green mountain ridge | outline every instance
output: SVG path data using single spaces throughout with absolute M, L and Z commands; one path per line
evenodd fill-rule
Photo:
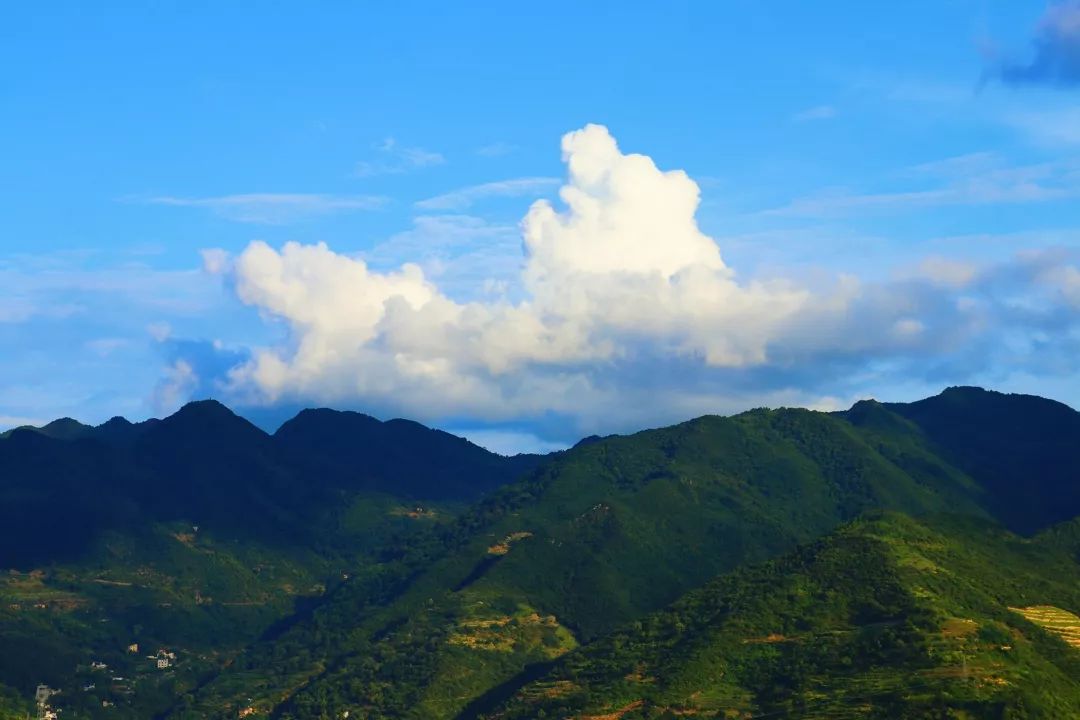
M 855 408 L 854 419 L 799 410 L 754 411 L 730 418 L 707 417 L 665 429 L 590 442 L 551 462 L 503 505 L 493 499 L 474 540 L 463 543 L 423 571 L 393 600 L 373 612 L 360 603 L 352 613 L 346 596 L 307 630 L 314 636 L 361 616 L 343 647 L 322 647 L 309 677 L 280 712 L 282 717 L 330 717 L 350 709 L 375 717 L 455 717 L 486 692 L 579 643 L 589 643 L 626 621 L 662 606 L 720 573 L 773 557 L 828 532 L 867 511 L 886 508 L 919 514 L 953 511 L 989 518 L 983 486 L 939 457 L 919 426 L 883 407 Z M 546 645 L 521 629 L 522 613 L 546 618 Z M 387 677 L 407 678 L 392 696 L 380 691 Z M 509 638 L 475 628 L 502 627 L 513 628 Z M 281 642 L 310 647 L 302 632 Z M 492 557 L 491 548 L 505 544 L 506 553 Z M 558 638 L 558 628 L 571 634 L 573 642 Z
M 938 396 L 907 404 L 887 404 L 887 408 L 915 423 L 950 462 L 979 481 L 988 490 L 987 507 L 1004 523 L 1022 533 L 1032 533 L 1049 524 L 1068 520 L 1080 513 L 1080 443 L 1080 414 L 1063 403 L 1033 396 L 1001 393 L 968 387 L 949 388 Z
M 38 429 L 15 429 L 0 441 L 0 566 L 26 568 L 55 559 L 73 560 L 105 530 L 138 531 L 155 522 L 182 521 L 203 526 L 225 536 L 271 544 L 311 544 L 333 541 L 322 529 L 336 524 L 339 509 L 362 494 L 387 494 L 405 500 L 467 502 L 514 478 L 540 462 L 540 456 L 501 457 L 459 438 L 406 421 L 383 422 L 354 413 L 307 410 L 271 436 L 213 400 L 190 403 L 169 418 L 133 424 L 118 418 L 93 428 L 69 420 L 56 421 Z M 52 518 L 53 531 L 44 543 L 26 543 L 43 517 Z
M 897 513 L 858 520 L 780 559 L 733 572 L 691 592 L 666 609 L 635 622 L 567 657 L 541 678 L 516 688 L 510 697 L 475 712 L 478 718 L 598 717 L 653 718 L 799 717 L 803 718 L 1080 717 L 1080 653 L 1059 634 L 1027 619 L 1021 610 L 1036 607 L 1080 607 L 1080 566 L 1042 542 L 1023 539 L 984 522 L 940 516 L 923 523 Z
M 331 591 L 351 567 L 376 564 L 371 553 L 391 536 L 408 534 L 446 518 L 489 489 L 508 482 L 540 460 L 537 456 L 501 457 L 465 441 L 414 423 L 368 420 L 362 428 L 349 421 L 356 413 L 315 413 L 312 433 L 280 438 L 265 433 L 217 402 L 192 403 L 168 418 L 135 424 L 117 418 L 94 428 L 66 420 L 35 429 L 18 429 L 0 438 L 0 566 L 11 569 L 0 581 L 0 644 L 12 651 L 0 658 L 0 683 L 14 686 L 13 697 L 31 695 L 39 681 L 66 688 L 59 701 L 71 717 L 75 713 L 115 713 L 135 718 L 159 714 L 234 658 L 249 643 L 285 628 Z M 177 669 L 154 675 L 152 662 L 125 650 L 131 644 L 183 649 Z M 120 670 L 126 682 L 105 682 L 87 668 L 97 661 Z M 316 473 L 300 460 L 316 454 L 329 465 Z M 348 438 L 338 449 L 318 444 L 319 436 Z M 403 462 L 405 446 L 417 457 L 410 463 Z
M 137 534 L 129 521 L 95 528 L 80 557 L 56 555 L 36 582 L 53 591 L 65 576 L 73 596 L 85 599 L 95 578 L 130 583 L 149 567 L 156 601 L 185 609 L 142 624 L 148 637 L 185 649 L 187 659 L 166 688 L 160 676 L 141 676 L 130 696 L 112 693 L 107 716 L 79 696 L 65 701 L 70 717 L 235 718 L 409 718 L 552 717 L 671 717 L 712 712 L 714 717 L 807 712 L 820 694 L 873 695 L 853 717 L 926 716 L 1052 717 L 1075 700 L 1066 681 L 1053 703 L 1036 703 L 1023 672 L 1064 672 L 1073 648 L 1058 657 L 1022 615 L 996 605 L 1080 611 L 1070 587 L 1080 546 L 1080 505 L 1074 464 L 1080 443 L 1080 415 L 1053 401 L 955 387 L 911 406 L 862 401 L 844 413 L 759 409 L 731 417 L 708 416 L 667 428 L 587 440 L 549 457 L 500 458 L 462 440 L 403 420 L 383 423 L 358 413 L 307 410 L 270 437 L 216 404 L 200 404 L 148 426 L 112 422 L 108 440 L 65 431 L 70 440 L 21 430 L 0 441 L 0 471 L 36 448 L 34 458 L 68 488 L 104 481 L 125 489 L 134 518 L 150 509 L 153 516 Z M 950 617 L 1022 634 L 1035 650 L 1017 652 L 1018 675 L 1002 676 L 1020 700 L 936 684 L 934 700 L 877 697 L 873 677 L 932 674 L 949 667 L 924 647 Z M 711 625 L 701 592 L 723 603 L 736 590 L 751 604 L 724 611 L 721 634 L 699 646 L 693 633 L 633 639 L 636 656 L 603 648 L 684 605 L 687 628 Z M 636 695 L 602 669 L 628 658 L 654 666 L 656 681 Z M 756 621 L 782 615 L 814 632 L 841 633 L 847 640 L 826 645 L 775 640 L 799 628 Z M 144 601 L 116 604 L 96 605 L 129 635 Z M 833 588 L 823 595 L 768 597 L 754 576 L 784 586 Z M 738 663 L 739 674 L 697 674 L 694 652 Z M 215 645 L 199 628 L 237 622 L 246 612 L 248 628 Z M 1039 593 L 1019 594 L 1008 574 L 987 567 L 996 553 Z M 931 584 L 917 573 L 942 568 L 938 601 L 917 594 Z M 41 628 L 63 650 L 62 617 L 49 617 Z M 956 552 L 912 554 L 923 536 Z M 751 628 L 766 640 L 737 645 L 732 628 Z M 16 507 L 32 483 L 0 485 Z M 677 695 L 699 679 L 714 689 L 696 687 L 709 702 Z M 136 491 L 148 475 L 164 480 L 149 498 Z M 1069 615 L 1035 609 L 1030 616 L 1067 624 Z M 75 629 L 86 658 L 100 642 Z M 223 602 L 190 599 L 211 584 Z M 847 686 L 843 681 L 862 665 L 870 675 Z M 837 557 L 860 569 L 845 574 Z M 192 533 L 195 510 L 204 518 Z

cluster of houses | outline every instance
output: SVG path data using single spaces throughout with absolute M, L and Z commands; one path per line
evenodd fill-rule
M 160 648 L 155 655 L 147 655 L 146 658 L 154 662 L 157 669 L 162 670 L 172 667 L 175 663 L 177 657 L 175 653 L 164 648 Z M 90 666 L 92 671 L 104 671 L 108 669 L 108 664 L 98 661 L 93 661 Z M 126 648 L 130 654 L 136 654 L 140 651 L 138 643 L 132 643 Z M 114 680 L 121 680 L 124 678 L 114 678 Z
M 60 710 L 52 707 L 49 701 L 51 697 L 62 692 L 43 683 L 37 686 L 35 694 L 38 720 L 58 720 Z M 177 657 L 175 653 L 162 647 L 153 655 L 146 656 L 158 670 L 167 670 L 175 664 Z M 104 662 L 95 660 L 90 663 L 90 670 L 96 672 L 105 672 L 109 670 L 108 664 Z M 131 654 L 139 654 L 139 643 L 131 643 L 126 650 Z M 83 685 L 82 690 L 87 693 L 95 690 L 97 685 L 94 681 Z M 113 683 L 121 683 L 125 681 L 124 677 L 114 675 L 111 679 Z M 113 706 L 111 702 L 103 699 L 102 706 L 107 707 Z M 111 688 L 116 692 L 118 686 L 114 684 Z M 124 687 L 127 692 L 132 692 Z

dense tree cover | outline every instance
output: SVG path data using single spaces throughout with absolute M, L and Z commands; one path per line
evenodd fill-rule
M 0 567 L 30 568 L 47 562 L 74 561 L 105 531 L 139 532 L 156 522 L 185 521 L 230 538 L 267 545 L 312 547 L 341 541 L 341 512 L 357 494 L 387 495 L 416 503 L 470 501 L 536 467 L 539 456 L 502 457 L 446 433 L 401 420 L 383 423 L 358 413 L 306 410 L 271 436 L 212 400 L 190 403 L 169 418 L 134 424 L 118 418 L 93 428 L 69 420 L 57 421 L 39 429 L 17 429 L 0 438 Z M 346 534 L 348 550 L 357 538 Z
M 141 677 L 133 696 L 110 695 L 129 717 L 233 718 L 242 710 L 280 718 L 409 718 L 560 717 L 621 712 L 625 718 L 734 713 L 811 717 L 1061 717 L 1076 709 L 1071 683 L 1039 702 L 1025 677 L 1074 677 L 1075 650 L 1008 607 L 1046 605 L 1077 612 L 1080 602 L 1070 591 L 1080 542 L 1076 524 L 1048 529 L 1033 541 L 1012 536 L 992 523 L 1033 531 L 1080 512 L 1063 488 L 1080 434 L 1073 411 L 1042 401 L 958 388 L 916 407 L 865 402 L 836 415 L 799 410 L 756 410 L 729 418 L 711 417 L 624 437 L 594 438 L 546 459 L 505 459 L 409 422 L 380 423 L 356 413 L 306 412 L 269 437 L 215 404 L 199 404 L 168 420 L 135 426 L 116 421 L 92 430 L 67 421 L 0 439 L 0 466 L 37 479 L 0 485 L 4 501 L 36 509 L 67 493 L 107 513 L 71 546 L 44 550 L 42 587 L 90 602 L 81 609 L 41 614 L 28 653 L 66 669 L 140 627 L 155 644 L 176 643 L 188 650 L 187 661 L 171 675 Z M 1040 427 L 1051 443 L 1021 433 L 1013 457 L 1002 434 L 1006 412 L 1018 427 Z M 975 462 L 979 427 L 996 438 L 997 465 Z M 105 717 L 87 702 L 71 704 L 69 717 Z M 947 431 L 933 414 L 939 405 L 950 420 L 976 429 Z M 96 579 L 146 586 L 126 594 Z M 117 487 L 115 506 L 92 489 Z M 6 584 L 8 595 L 29 577 L 23 572 Z M 1027 497 L 1016 511 L 1004 498 Z M 0 667 L 0 682 L 16 672 Z
M 1080 601 L 1080 568 L 1069 556 L 1042 543 L 1033 544 L 986 523 L 942 516 L 923 523 L 892 514 L 857 521 L 776 561 L 734 572 L 686 595 L 669 608 L 629 624 L 580 651 L 567 655 L 545 676 L 518 688 L 510 699 L 481 708 L 480 718 L 578 717 L 629 708 L 624 718 L 793 716 L 807 718 L 866 717 L 891 718 L 967 717 L 1052 718 L 1080 716 L 1080 652 L 1008 608 L 1041 603 L 1077 608 Z
M 146 718 L 181 703 L 258 638 L 278 636 L 332 597 L 346 574 L 377 579 L 392 575 L 392 564 L 379 569 L 378 559 L 400 556 L 403 537 L 443 524 L 462 505 L 535 465 L 537 457 L 502 458 L 454 436 L 401 420 L 383 423 L 356 413 L 306 412 L 271 437 L 213 401 L 193 403 L 167 419 L 134 425 L 118 418 L 95 428 L 64 419 L 38 429 L 20 429 L 0 436 L 0 567 L 13 568 L 0 582 L 0 677 L 15 697 L 30 698 L 38 681 L 65 689 L 56 701 L 68 712 Z M 183 648 L 183 660 L 167 673 L 147 673 L 154 663 L 125 649 L 134 642 L 154 652 L 161 647 Z M 104 681 L 84 669 L 103 661 L 125 681 Z M 424 556 L 424 542 L 409 544 L 413 565 Z M 315 469 L 305 457 L 317 457 L 322 465 Z
M 1000 521 L 1018 532 L 1032 533 L 1051 524 L 1068 520 L 1080 514 L 1080 483 L 1075 482 L 1080 473 L 1080 414 L 1062 403 L 1034 396 L 998 393 L 971 387 L 949 388 L 938 396 L 909 404 L 888 404 L 887 409 L 916 423 L 942 456 L 973 477 L 986 489 L 986 506 Z
M 359 606 L 343 595 L 291 638 L 299 655 L 314 648 L 304 682 L 277 711 L 281 717 L 335 717 L 347 710 L 362 717 L 454 717 L 541 668 L 552 659 L 507 631 L 498 652 L 480 644 L 468 652 L 446 639 L 475 622 L 496 622 L 512 615 L 504 606 L 525 605 L 549 616 L 585 645 L 721 573 L 779 555 L 869 511 L 885 507 L 917 515 L 945 511 L 988 517 L 985 488 L 949 462 L 919 425 L 877 404 L 864 404 L 849 415 L 832 416 L 800 410 L 754 411 L 731 418 L 707 417 L 666 429 L 585 442 L 519 485 L 511 486 L 464 517 L 447 536 L 427 538 L 422 562 L 400 571 L 392 600 Z M 491 557 L 489 547 L 514 533 L 529 533 L 503 556 Z M 386 694 L 379 685 L 390 677 L 410 678 Z M 311 637 L 334 638 L 334 646 L 312 642 Z

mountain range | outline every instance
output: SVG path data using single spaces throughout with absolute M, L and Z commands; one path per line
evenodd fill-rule
M 47 701 L 74 718 L 581 718 L 1022 718 L 1080 718 L 1080 413 L 1049 399 L 952 387 L 937 396 L 909 404 L 862 401 L 843 413 L 758 409 L 730 417 L 707 416 L 666 428 L 585 441 L 559 454 L 502 457 L 449 434 L 401 419 L 382 422 L 358 413 L 308 409 L 269 435 L 214 401 L 194 402 L 168 418 L 135 424 L 117 418 L 94 428 L 66 419 L 0 437 L 0 563 L 10 571 L 0 581 L 0 717 L 24 717 L 39 683 L 62 691 Z
M 0 566 L 20 568 L 59 558 L 75 557 L 102 532 L 178 520 L 196 524 L 225 537 L 254 539 L 264 543 L 309 542 L 334 535 L 324 531 L 334 522 L 345 498 L 381 492 L 409 501 L 440 500 L 468 502 L 526 472 L 541 460 L 538 456 L 501 457 L 453 435 L 404 420 L 382 422 L 360 413 L 319 410 L 303 411 L 270 435 L 213 400 L 192 402 L 168 418 L 134 424 L 118 417 L 94 428 L 65 417 L 39 428 L 19 428 L 5 433 L 0 445 L 0 478 Z M 53 531 L 32 543 L 25 543 L 42 517 L 48 517 Z

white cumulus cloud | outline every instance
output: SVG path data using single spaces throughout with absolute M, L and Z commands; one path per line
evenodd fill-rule
M 999 313 L 990 284 L 1015 282 L 1005 270 L 988 273 L 938 259 L 910 277 L 885 285 L 867 285 L 852 277 L 838 277 L 830 287 L 809 288 L 786 280 L 741 279 L 723 260 L 719 247 L 696 223 L 700 189 L 683 171 L 662 171 L 648 156 L 622 152 L 606 127 L 591 125 L 564 136 L 561 146 L 568 173 L 556 203 L 537 200 L 521 222 L 522 261 L 517 297 L 467 301 L 439 286 L 435 276 L 409 261 L 394 269 L 373 269 L 363 258 L 337 253 L 324 244 L 271 246 L 255 241 L 228 263 L 214 254 L 210 265 L 227 271 L 239 300 L 288 328 L 288 343 L 251 350 L 250 359 L 232 368 L 221 387 L 235 399 L 251 403 L 289 401 L 360 405 L 429 420 L 469 417 L 494 422 L 556 416 L 574 423 L 573 432 L 615 430 L 762 403 L 836 404 L 836 392 L 811 376 L 857 365 L 864 371 L 876 361 L 897 365 L 919 355 L 955 352 L 990 327 Z M 1070 294 L 1072 275 L 1056 280 L 1057 293 Z M 184 384 L 182 368 L 174 368 L 171 386 Z

